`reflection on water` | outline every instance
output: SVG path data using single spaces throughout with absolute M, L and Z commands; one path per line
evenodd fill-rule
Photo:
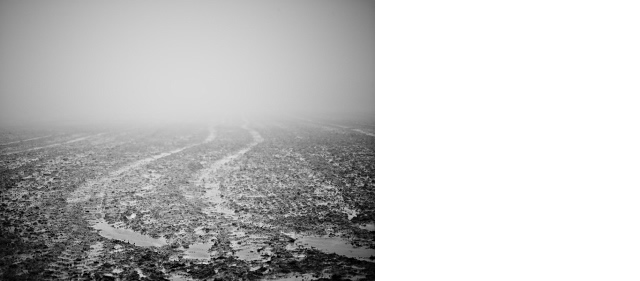
M 293 274 L 289 276 L 285 277 L 281 277 L 276 279 L 273 280 L 275 281 L 302 281 L 315 280 L 319 279 L 315 277 L 311 274 L 307 273 L 303 274 Z
M 93 228 L 99 230 L 99 234 L 104 237 L 110 239 L 114 239 L 127 242 L 132 243 L 138 246 L 147 247 L 160 247 L 168 244 L 167 243 L 164 237 L 157 238 L 153 238 L 147 235 L 144 235 L 128 229 L 115 228 L 104 221 L 101 221 L 93 225 Z
M 375 223 L 370 223 L 366 224 L 363 224 L 358 226 L 359 228 L 364 229 L 370 231 L 375 231 Z
M 184 258 L 187 259 L 210 259 L 211 255 L 208 251 L 214 243 L 215 242 L 209 242 L 205 243 L 198 243 L 190 245 L 189 248 L 184 251 Z
M 316 248 L 318 250 L 327 253 L 332 253 L 358 259 L 370 261 L 370 257 L 375 255 L 375 249 L 361 248 L 357 248 L 352 245 L 345 239 L 337 237 L 302 237 L 295 241 L 295 245 L 299 246 Z
M 185 275 L 187 274 L 181 273 L 174 273 L 170 275 L 169 278 L 170 281 L 188 281 L 195 280 L 189 277 Z
M 235 251 L 234 255 L 239 259 L 247 261 L 251 261 L 262 260 L 263 258 L 261 254 L 258 250 L 258 249 L 257 245 L 253 245 L 233 246 L 232 244 L 232 247 Z

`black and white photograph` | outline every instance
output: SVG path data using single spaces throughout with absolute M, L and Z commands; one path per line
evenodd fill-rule
M 375 0 L 320 1 L 268 0 L 108 1 L 46 0 L 4 1 L 0 1 L 0 280 L 375 280 L 376 249 L 375 122 Z
M 535 281 L 640 280 L 640 2 L 623 0 L 599 1 L 555 0 L 525 1 L 225 0 L 0 0 L 0 280 L 276 280 L 303 281 L 322 280 Z

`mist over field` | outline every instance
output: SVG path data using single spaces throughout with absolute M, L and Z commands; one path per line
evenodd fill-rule
M 39 124 L 61 122 L 129 122 L 205 120 L 231 114 L 294 114 L 355 115 L 373 118 L 374 108 L 374 1 L 239 1 L 4 1 L 0 3 L 0 124 Z
M 375 280 L 375 133 L 374 110 L 374 0 L 324 1 L 46 1 L 0 1 L 0 244 L 0 280 Z

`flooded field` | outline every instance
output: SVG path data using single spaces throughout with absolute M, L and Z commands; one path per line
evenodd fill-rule
M 303 237 L 295 241 L 296 245 L 300 245 L 304 247 L 309 247 L 314 248 L 326 253 L 333 253 L 344 256 L 366 260 L 367 259 L 373 259 L 374 253 L 375 253 L 374 249 L 362 248 L 356 247 L 352 245 L 346 240 L 342 238 L 332 237 Z
M 230 120 L 208 124 L 103 129 L 79 127 L 62 130 L 24 130 L 23 136 L 13 131 L 0 130 L 0 210 L 2 217 L 0 232 L 0 280 L 375 280 L 375 138 L 373 126 L 332 120 L 284 119 L 274 120 Z
M 144 247 L 160 247 L 166 245 L 167 243 L 165 239 L 161 237 L 157 239 L 144 235 L 128 229 L 124 229 L 116 228 L 112 226 L 105 222 L 101 222 L 91 226 L 95 229 L 98 230 L 100 235 L 108 239 L 114 239 L 122 241 L 127 243 L 131 243 L 137 246 Z

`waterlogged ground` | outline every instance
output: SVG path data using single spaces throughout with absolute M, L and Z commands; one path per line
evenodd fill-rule
M 6 128 L 0 131 L 0 280 L 352 280 L 375 280 L 375 198 L 374 153 L 375 133 L 373 125 L 342 120 L 290 118 L 277 120 L 233 120 L 203 125 L 132 128 L 70 128 L 40 129 Z

